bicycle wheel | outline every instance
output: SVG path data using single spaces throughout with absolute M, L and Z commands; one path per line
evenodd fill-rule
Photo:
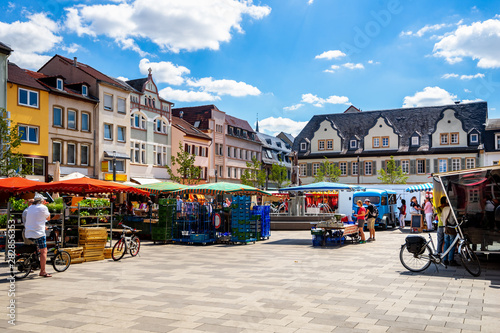
M 432 252 L 430 247 L 426 245 L 426 250 L 421 254 L 415 254 L 411 253 L 406 249 L 406 244 L 401 247 L 400 256 L 400 260 L 403 266 L 410 271 L 415 272 L 419 272 L 423 271 L 429 267 L 431 263 L 431 257 Z
M 69 253 L 65 251 L 58 251 L 56 255 L 53 257 L 52 261 L 52 265 L 54 269 L 58 272 L 64 272 L 70 266 L 71 262 L 71 257 Z
M 480 276 L 481 272 L 480 262 L 479 261 L 474 251 L 473 251 L 468 243 L 466 243 L 461 246 L 460 251 L 460 256 L 462 263 L 462 264 L 465 268 L 471 275 L 476 277 Z
M 10 262 L 14 265 L 12 266 L 11 267 L 11 276 L 12 276 L 16 279 L 20 279 L 24 278 L 30 274 L 31 270 L 31 260 L 29 255 L 24 254 L 17 258 L 14 263 Z
M 114 261 L 117 261 L 121 259 L 124 255 L 127 249 L 127 247 L 126 243 L 122 237 L 113 247 L 112 252 L 112 257 Z
M 140 241 L 138 237 L 134 237 L 131 239 L 130 246 L 130 252 L 131 256 L 135 256 L 139 253 L 140 247 Z

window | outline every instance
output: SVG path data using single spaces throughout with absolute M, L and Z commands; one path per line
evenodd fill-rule
M 452 158 L 451 163 L 451 171 L 457 171 L 461 169 L 460 160 L 460 158 Z
M 299 176 L 306 176 L 306 169 L 307 165 L 305 163 L 301 163 L 300 165 L 299 163 Z
M 479 135 L 477 134 L 471 134 L 470 137 L 470 143 L 475 144 L 473 143 L 478 143 L 479 139 Z
M 56 88 L 59 90 L 63 90 L 63 80 L 59 78 L 56 81 Z
M 38 127 L 29 126 L 25 125 L 19 125 L 18 128 L 19 134 L 22 142 L 34 143 L 38 143 L 38 134 L 39 130 Z
M 81 155 L 81 159 L 80 164 L 84 166 L 90 165 L 89 164 L 89 146 L 85 145 L 82 145 L 80 149 Z
M 239 156 L 240 154 L 240 159 L 243 159 L 244 157 L 244 150 L 242 149 L 240 149 L 240 153 Z
M 364 174 L 367 175 L 372 175 L 372 162 L 370 161 L 365 161 L 364 164 L 364 172 L 365 170 Z
M 219 166 L 219 177 L 223 178 L 223 166 Z
M 340 161 L 339 166 L 341 173 L 340 175 L 342 176 L 346 176 L 347 174 L 347 163 L 345 162 L 341 162 Z
M 136 113 L 136 114 L 131 115 L 131 126 L 135 128 L 146 129 L 146 120 L 144 116 Z
M 425 174 L 426 169 L 425 160 L 421 159 L 420 159 L 418 160 L 417 161 L 417 174 Z
M 446 172 L 447 170 L 447 159 L 439 159 L 438 162 L 438 170 L 441 174 L 441 172 Z
M 453 144 L 459 144 L 459 134 L 457 133 L 451 133 L 450 136 L 450 143 Z
M 411 144 L 414 146 L 418 146 L 419 144 L 419 137 L 417 136 L 413 136 L 411 139 Z
M 476 167 L 475 164 L 475 158 L 466 158 L 466 167 L 467 169 L 471 169 Z
M 18 104 L 31 107 L 38 108 L 39 103 L 38 100 L 38 96 L 39 96 L 37 91 L 27 90 L 28 89 L 19 88 L 18 91 Z
M 319 140 L 318 143 L 318 150 L 324 150 L 325 148 L 325 140 Z
M 373 148 L 379 148 L 380 146 L 380 138 L 378 137 L 373 137 Z
M 300 145 L 300 150 L 302 150 L 302 151 L 307 149 L 307 144 L 304 142 L 303 141 Z
M 317 176 L 318 170 L 319 172 L 320 163 L 313 163 L 313 176 Z
M 333 150 L 333 140 L 327 140 L 327 150 Z
M 70 110 L 68 110 L 67 121 L 67 128 L 70 129 L 76 129 L 76 111 Z
M 118 98 L 117 103 L 117 112 L 120 113 L 126 113 L 126 99 L 122 98 Z
M 84 131 L 89 132 L 90 130 L 90 116 L 88 113 L 82 112 L 81 115 L 81 130 Z
M 495 148 L 496 150 L 500 150 L 500 134 L 495 134 Z
M 56 107 L 54 107 L 53 110 L 53 126 L 60 127 L 62 127 L 63 126 L 62 121 L 62 112 L 63 112 L 62 108 Z
M 113 140 L 113 135 L 112 137 L 113 129 L 113 128 L 111 124 L 104 124 L 104 139 L 107 140 Z
M 117 128 L 117 141 L 120 142 L 125 142 L 126 136 L 125 138 L 126 132 L 125 134 L 126 129 L 125 127 L 119 126 Z
M 82 85 L 82 95 L 84 96 L 88 96 L 88 89 L 86 85 Z
M 352 175 L 358 175 L 358 162 L 352 162 L 351 168 L 353 169 L 351 171 Z
M 448 140 L 449 136 L 448 133 L 441 133 L 440 136 L 440 141 L 441 145 L 446 145 L 450 142 Z
M 402 160 L 401 163 L 402 172 L 405 174 L 409 174 L 409 167 L 410 161 L 408 160 Z
M 166 134 L 167 132 L 167 125 L 165 121 L 159 118 L 155 120 L 155 128 L 156 132 L 162 133 Z
M 119 172 L 124 172 L 125 170 L 125 164 L 123 160 L 117 160 L 115 161 L 116 167 L 116 171 Z M 113 172 L 113 161 L 108 161 L 108 170 L 111 172 Z
M 104 109 L 107 110 L 112 111 L 113 109 L 113 96 L 108 94 L 104 94 Z
M 167 164 L 167 147 L 165 146 L 159 145 L 157 146 L 153 146 L 153 150 L 155 163 L 156 165 L 163 166 Z
M 231 167 L 228 167 L 227 170 L 227 177 L 230 178 L 231 178 Z
M 382 137 L 382 147 L 389 147 L 389 137 Z
M 228 146 L 227 149 L 227 156 L 230 157 L 231 157 L 231 147 Z
M 130 154 L 132 163 L 140 163 L 139 156 L 140 158 L 140 144 L 134 141 L 132 141 L 130 142 L 131 148 L 131 152 Z
M 146 145 L 147 144 L 143 143 L 142 142 L 140 150 L 141 156 L 141 163 L 146 164 Z
M 75 157 L 76 149 L 75 144 L 69 143 L 67 145 L 67 164 L 74 165 L 76 162 L 76 155 Z
M 62 162 L 62 157 L 61 152 L 62 154 L 61 147 L 61 142 L 57 142 L 55 141 L 53 142 L 52 151 L 52 162 Z
M 32 174 L 35 175 L 40 176 L 44 176 L 45 174 L 45 164 L 44 159 L 36 158 L 25 158 L 26 166 L 28 170 L 31 170 Z

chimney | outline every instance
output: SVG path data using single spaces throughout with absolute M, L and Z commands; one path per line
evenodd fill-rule
M 184 112 L 182 111 L 179 112 L 179 116 L 182 120 L 183 118 L 183 116 Z
M 77 57 L 74 57 L 73 62 L 73 66 L 76 67 L 77 67 Z
M 457 105 L 460 104 L 461 101 L 459 100 L 453 102 Z

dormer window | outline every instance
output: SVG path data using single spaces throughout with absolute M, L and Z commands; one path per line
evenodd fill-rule
M 357 140 L 350 140 L 350 148 L 352 149 L 356 149 L 357 147 Z
M 307 144 L 304 142 L 303 141 L 300 145 L 300 150 L 304 151 L 305 150 L 307 149 Z
M 62 91 L 63 89 L 63 80 L 59 78 L 58 77 L 56 83 L 57 89 Z
M 82 85 L 82 95 L 84 96 L 88 96 L 88 89 L 86 85 Z
M 419 136 L 413 136 L 411 139 L 411 145 L 414 146 L 419 146 Z
M 470 143 L 473 144 L 477 144 L 479 141 L 479 135 L 476 133 L 472 134 L 470 136 Z

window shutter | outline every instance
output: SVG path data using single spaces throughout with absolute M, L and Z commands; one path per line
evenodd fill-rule
M 430 174 L 430 159 L 426 159 L 425 162 L 425 169 L 427 174 Z
M 351 170 L 352 164 L 353 163 L 349 162 L 347 164 L 347 175 L 350 176 L 351 174 Z
M 466 169 L 466 159 L 464 158 L 461 159 L 461 164 L 460 168 L 462 169 Z
M 333 164 L 335 168 L 339 168 L 339 162 L 333 162 Z
M 312 175 L 312 165 L 311 163 L 307 163 L 306 174 L 307 177 L 311 177 Z
M 396 168 L 400 167 L 401 165 L 401 161 L 399 160 L 395 160 L 395 164 Z
M 376 168 L 377 163 L 378 162 L 374 161 L 372 163 L 372 175 L 376 175 L 377 173 L 377 166 Z
M 476 169 L 478 167 L 480 167 L 479 161 L 480 163 L 480 161 L 478 157 L 476 157 L 475 160 L 475 165 Z
M 384 159 L 382 162 L 381 160 L 381 169 L 385 170 L 386 172 L 387 170 L 387 163 Z
M 434 160 L 434 173 L 438 173 L 439 169 L 438 168 L 438 160 L 436 157 Z
M 358 165 L 358 173 L 360 176 L 364 175 L 364 163 L 366 162 L 359 162 Z
M 414 160 L 410 160 L 410 174 L 416 174 L 416 161 Z
M 451 171 L 452 169 L 452 160 L 453 159 L 449 158 L 447 164 L 446 172 L 447 171 Z

